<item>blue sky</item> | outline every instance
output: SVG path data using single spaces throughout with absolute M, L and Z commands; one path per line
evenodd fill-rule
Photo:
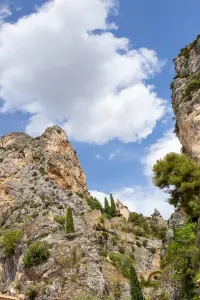
M 165 201 L 166 195 L 152 186 L 150 169 L 155 161 L 170 151 L 180 151 L 180 144 L 172 132 L 173 124 L 169 84 L 174 76 L 173 59 L 182 47 L 191 42 L 199 33 L 200 21 L 199 17 L 200 3 L 196 0 L 187 1 L 133 0 L 120 1 L 82 0 L 56 0 L 43 7 L 44 0 L 22 0 L 8 1 L 0 0 L 0 97 L 1 101 L 0 130 L 1 135 L 11 131 L 25 131 L 33 135 L 39 135 L 47 125 L 59 124 L 66 130 L 73 145 L 76 149 L 86 175 L 89 189 L 102 201 L 105 194 L 112 192 L 133 210 L 149 215 L 156 206 L 166 218 L 173 211 Z M 148 86 L 154 84 L 154 90 Z M 90 36 L 85 35 L 90 31 Z

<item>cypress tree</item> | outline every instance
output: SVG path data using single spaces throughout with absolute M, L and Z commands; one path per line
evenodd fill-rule
M 110 213 L 111 217 L 115 217 L 117 215 L 116 210 L 116 205 L 113 197 L 111 193 L 110 194 L 110 200 L 111 204 Z
M 110 216 L 110 208 L 109 203 L 107 198 L 105 196 L 104 203 L 104 213 L 108 216 Z
M 131 266 L 130 271 L 130 278 L 131 294 L 131 300 L 144 300 L 144 299 L 141 288 L 137 275 L 136 271 L 134 267 L 135 266 Z
M 67 208 L 66 219 L 65 230 L 67 234 L 69 233 L 73 233 L 75 231 L 74 228 L 73 217 L 72 212 L 72 208 L 70 207 Z

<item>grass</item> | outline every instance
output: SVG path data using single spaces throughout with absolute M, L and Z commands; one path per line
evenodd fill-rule
M 113 263 L 118 267 L 121 272 L 125 277 L 129 278 L 130 267 L 132 266 L 134 262 L 132 258 L 131 258 L 127 255 L 119 253 L 120 252 L 111 251 L 109 253 L 108 251 L 108 256 Z

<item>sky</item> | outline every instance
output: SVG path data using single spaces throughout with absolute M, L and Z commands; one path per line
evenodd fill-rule
M 133 211 L 150 216 L 156 207 L 166 219 L 174 210 L 167 202 L 167 194 L 152 185 L 152 167 L 155 162 L 169 152 L 180 152 L 181 146 L 173 131 L 174 124 L 169 85 L 174 75 L 173 59 L 184 46 L 196 38 L 200 24 L 199 14 L 200 4 L 198 0 L 167 1 L 153 0 L 54 0 L 50 1 L 38 0 L 0 0 L 0 136 L 12 131 L 23 131 L 35 137 L 43 133 L 46 127 L 57 124 L 66 130 L 68 138 L 77 152 L 82 166 L 86 174 L 88 187 L 92 195 L 96 196 L 102 203 L 105 196 L 111 192 L 117 200 L 118 198 Z

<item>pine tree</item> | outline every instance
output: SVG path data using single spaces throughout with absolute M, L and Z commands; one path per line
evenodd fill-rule
M 107 198 L 105 196 L 104 203 L 104 213 L 108 216 L 110 216 L 110 208 L 109 203 Z
M 68 235 L 68 233 L 72 233 L 76 230 L 74 230 L 74 225 L 72 212 L 72 208 L 70 207 L 68 207 L 66 215 L 65 230 Z
M 116 205 L 113 197 L 111 193 L 110 194 L 110 203 L 111 201 L 110 213 L 111 217 L 115 217 L 117 215 L 116 210 Z
M 130 278 L 131 294 L 131 300 L 144 300 L 144 299 L 140 285 L 135 268 L 133 267 L 135 266 L 131 266 L 130 271 Z

